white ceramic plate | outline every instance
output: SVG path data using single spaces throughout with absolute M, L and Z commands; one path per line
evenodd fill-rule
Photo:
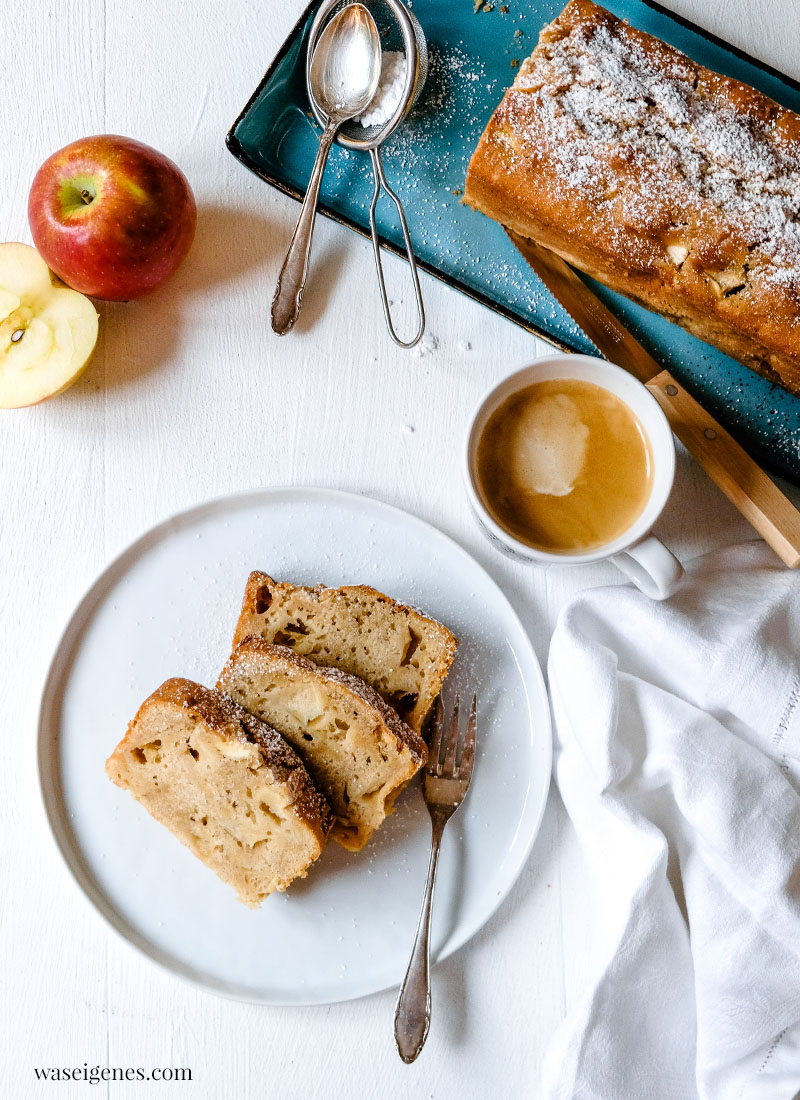
M 214 501 L 170 519 L 144 535 L 105 571 L 77 608 L 55 654 L 44 692 L 39 729 L 39 767 L 46 812 L 58 846 L 83 892 L 123 937 L 170 970 L 221 994 L 271 1004 L 331 1003 L 398 985 L 405 971 L 418 915 L 429 849 L 430 823 L 419 789 L 413 785 L 363 853 L 352 854 L 331 842 L 306 878 L 253 912 L 130 797 L 107 779 L 103 765 L 141 701 L 165 679 L 178 674 L 212 685 L 226 658 L 248 572 L 255 567 L 297 583 L 366 583 L 425 610 L 451 627 L 461 641 L 446 693 L 478 691 L 479 748 L 471 791 L 446 832 L 438 876 L 432 940 L 433 956 L 441 959 L 465 943 L 495 911 L 520 873 L 540 824 L 549 784 L 551 753 L 549 707 L 539 667 L 529 639 L 503 593 L 476 562 L 453 541 L 415 517 L 370 499 L 324 489 L 259 490 Z

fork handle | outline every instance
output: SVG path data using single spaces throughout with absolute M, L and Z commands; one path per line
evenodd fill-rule
M 436 873 L 442 836 L 447 818 L 432 810 L 432 842 L 425 891 L 414 943 L 406 975 L 401 988 L 395 1012 L 394 1026 L 397 1049 L 403 1062 L 410 1063 L 417 1058 L 427 1038 L 431 1015 L 429 933 Z

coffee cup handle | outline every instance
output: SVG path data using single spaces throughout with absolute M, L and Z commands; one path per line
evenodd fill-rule
M 617 567 L 631 579 L 636 587 L 646 595 L 657 600 L 668 598 L 677 588 L 684 574 L 682 565 L 666 546 L 655 537 L 650 535 L 635 543 L 624 551 L 613 556 L 612 560 Z

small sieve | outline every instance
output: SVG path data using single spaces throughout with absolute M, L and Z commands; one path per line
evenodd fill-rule
M 346 122 L 339 131 L 335 140 L 347 149 L 370 152 L 374 175 L 374 188 L 369 211 L 369 222 L 384 314 L 391 338 L 402 348 L 411 348 L 419 342 L 425 330 L 425 315 L 415 258 L 402 203 L 387 182 L 379 149 L 402 121 L 418 99 L 427 77 L 428 67 L 428 51 L 424 34 L 417 20 L 400 0 L 376 0 L 367 4 L 378 26 L 386 34 L 386 47 L 402 49 L 406 60 L 404 85 L 397 108 L 385 123 L 364 127 L 356 121 Z M 394 330 L 385 283 L 376 217 L 377 205 L 382 192 L 392 201 L 398 213 L 413 283 L 418 315 L 418 328 L 412 339 L 403 342 Z M 334 12 L 346 6 L 341 0 L 323 0 L 310 29 L 306 61 L 306 82 L 309 100 L 317 122 L 324 127 L 328 119 L 312 95 L 309 78 L 311 59 L 323 27 Z

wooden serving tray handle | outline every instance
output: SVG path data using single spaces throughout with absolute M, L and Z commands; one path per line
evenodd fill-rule
M 674 433 L 709 476 L 779 556 L 789 568 L 800 567 L 800 512 L 761 468 L 744 450 L 683 387 L 668 371 L 664 370 L 645 383 L 664 412 Z

